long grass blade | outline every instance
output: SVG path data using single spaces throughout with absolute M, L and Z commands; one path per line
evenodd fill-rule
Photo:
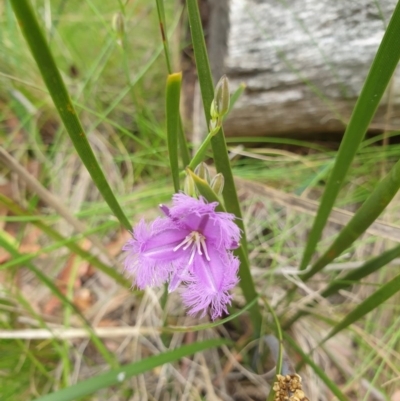
M 309 263 L 319 240 L 340 189 L 342 185 L 351 163 L 372 119 L 400 58 L 400 3 L 398 3 L 395 9 L 390 22 L 380 45 L 350 119 L 337 155 L 335 164 L 326 186 L 317 215 L 315 219 L 307 242 L 301 263 L 300 269 L 305 269 Z
M 323 268 L 334 259 L 338 256 L 354 242 L 379 216 L 397 193 L 400 187 L 400 161 L 398 161 L 387 175 L 376 187 L 372 193 L 355 214 L 346 226 L 342 230 L 335 240 L 327 250 L 315 263 L 309 271 L 302 276 L 304 281 L 308 279 Z
M 172 72 L 172 67 L 170 59 L 169 44 L 166 29 L 166 20 L 165 15 L 164 4 L 163 0 L 156 0 L 157 9 L 159 21 L 160 31 L 162 39 L 164 49 L 164 53 L 166 61 L 168 73 L 171 74 Z
M 28 44 L 32 54 L 38 66 L 44 81 L 74 146 L 77 152 L 107 204 L 124 227 L 130 231 L 131 225 L 122 210 L 99 164 L 98 163 L 77 115 L 59 71 L 40 27 L 29 0 L 11 0 L 11 3 L 23 34 Z
M 173 73 L 171 60 L 170 59 L 169 42 L 168 38 L 166 20 L 165 15 L 164 4 L 163 0 L 156 0 L 158 16 L 161 35 L 167 67 L 168 73 L 171 74 Z M 182 121 L 179 115 L 178 125 L 178 129 L 177 134 L 178 134 L 181 157 L 184 166 L 188 165 L 190 161 L 190 154 L 186 138 L 183 129 Z
M 375 309 L 384 302 L 399 292 L 400 292 L 400 274 L 382 286 L 353 310 L 341 321 L 334 327 L 324 339 L 322 343 L 326 342 L 327 340 L 331 338 L 350 325 L 358 321 L 364 316 L 371 311 Z
M 361 266 L 355 269 L 350 271 L 342 277 L 333 281 L 321 292 L 321 296 L 326 298 L 338 293 L 342 289 L 344 289 L 356 283 L 360 283 L 362 279 L 375 272 L 395 259 L 395 258 L 400 257 L 400 245 L 399 245 L 368 261 Z M 284 324 L 285 329 L 287 329 L 296 321 L 301 317 L 308 314 L 310 311 L 300 311 Z M 315 304 L 311 303 L 306 306 L 311 307 Z
M 167 79 L 166 94 L 166 106 L 167 134 L 169 157 L 171 170 L 175 192 L 179 192 L 180 187 L 179 178 L 179 163 L 178 154 L 179 132 L 179 126 L 180 116 L 179 112 L 181 83 L 182 77 L 182 73 L 175 73 L 169 75 Z
M 99 390 L 109 387 L 119 385 L 126 380 L 132 377 L 150 370 L 158 366 L 173 362 L 185 357 L 210 348 L 218 347 L 227 343 L 225 339 L 212 339 L 201 342 L 197 342 L 157 355 L 146 358 L 137 362 L 132 363 L 110 371 L 106 373 L 96 376 L 64 389 L 42 397 L 37 398 L 36 401 L 75 401 L 82 397 L 93 393 Z

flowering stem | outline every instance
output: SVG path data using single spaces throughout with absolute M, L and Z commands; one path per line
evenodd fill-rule
M 239 283 L 247 302 L 251 303 L 258 295 L 255 289 L 250 270 L 247 253 L 242 244 L 233 252 L 240 259 L 239 274 L 241 279 Z M 206 181 L 200 178 L 189 169 L 187 167 L 186 172 L 192 177 L 199 192 L 202 196 L 210 202 L 217 202 L 219 203 L 216 210 L 226 212 L 218 197 L 211 188 Z M 257 303 L 255 303 L 249 310 L 250 315 L 253 325 L 255 337 L 261 336 L 261 331 L 262 317 Z
M 257 293 L 251 275 L 247 258 L 247 241 L 238 198 L 231 168 L 225 139 L 222 127 L 218 133 L 211 138 L 211 144 L 217 171 L 223 175 L 225 180 L 225 184 L 223 192 L 223 196 L 227 211 L 236 215 L 238 219 L 236 221 L 242 232 L 242 238 L 241 243 L 242 255 L 240 269 L 240 283 L 244 296 L 248 302 L 254 299 Z M 207 123 L 211 120 L 211 104 L 214 98 L 214 88 L 210 68 L 198 6 L 197 0 L 186 0 L 194 52 L 205 115 Z M 261 315 L 258 304 L 255 304 L 250 313 L 256 337 L 260 334 L 262 316 Z
M 216 127 L 213 131 L 209 132 L 207 136 L 201 145 L 192 159 L 188 167 L 192 170 L 194 170 L 196 166 L 202 162 L 208 149 L 211 142 L 212 137 L 219 131 L 220 127 Z
M 90 174 L 93 181 L 114 214 L 125 228 L 131 230 L 131 225 L 118 202 L 94 154 L 77 114 L 48 45 L 42 32 L 32 7 L 28 0 L 11 0 L 11 4 L 23 34 L 29 46 L 31 52 L 39 68 L 41 74 L 59 114 L 75 148 L 82 161 Z

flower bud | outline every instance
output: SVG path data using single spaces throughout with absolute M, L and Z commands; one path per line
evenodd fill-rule
M 228 112 L 230 103 L 229 81 L 225 74 L 223 75 L 217 84 L 215 89 L 214 102 L 214 107 L 216 111 L 217 117 L 222 117 Z
M 216 108 L 215 101 L 214 99 L 211 104 L 210 111 L 211 121 L 219 119 L 218 118 L 218 112 Z
M 216 119 L 211 119 L 209 123 L 209 129 L 210 133 L 212 133 L 217 130 L 218 126 L 218 120 Z
M 194 172 L 197 176 L 204 180 L 209 184 L 210 182 L 210 174 L 206 163 L 202 162 L 195 168 Z
M 210 185 L 214 192 L 219 196 L 222 194 L 224 186 L 224 177 L 221 173 L 217 173 L 212 180 Z
M 184 193 L 192 197 L 196 196 L 196 188 L 195 183 L 192 177 L 188 174 L 187 174 L 184 181 Z

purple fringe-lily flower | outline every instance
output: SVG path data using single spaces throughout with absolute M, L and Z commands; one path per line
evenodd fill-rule
M 238 282 L 237 274 L 239 265 L 238 259 L 232 254 L 231 250 L 237 248 L 240 240 L 240 230 L 234 222 L 235 216 L 229 213 L 214 211 L 218 203 L 206 203 L 205 198 L 196 199 L 182 193 L 173 195 L 173 205 L 170 209 L 164 205 L 159 205 L 166 217 L 156 219 L 149 227 L 142 219 L 133 232 L 133 238 L 126 243 L 123 249 L 128 253 L 125 262 L 126 270 L 135 276 L 135 283 L 141 290 L 147 286 L 159 286 L 169 280 L 169 293 L 180 287 L 183 300 L 191 315 L 201 312 L 202 318 L 209 308 L 213 320 L 227 312 L 227 307 L 230 303 L 232 298 L 229 292 Z

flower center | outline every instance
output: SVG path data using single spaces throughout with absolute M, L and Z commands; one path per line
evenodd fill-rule
M 183 251 L 191 248 L 191 254 L 189 262 L 189 266 L 192 263 L 197 250 L 198 255 L 205 255 L 207 261 L 210 261 L 210 257 L 209 257 L 206 244 L 206 240 L 205 236 L 196 231 L 194 231 L 187 235 L 181 243 L 176 246 L 173 250 L 175 252 L 182 247 Z

